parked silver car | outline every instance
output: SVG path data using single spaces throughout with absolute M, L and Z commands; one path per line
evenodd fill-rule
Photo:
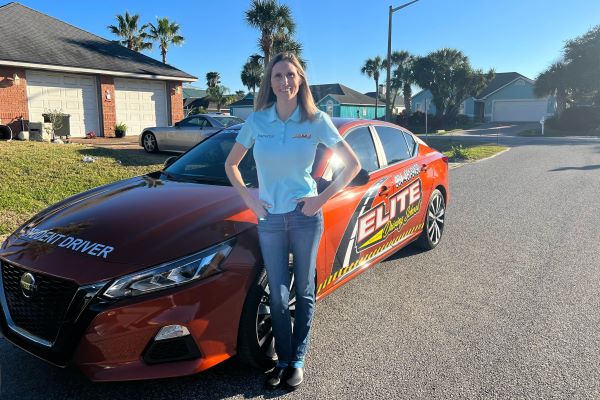
M 222 129 L 245 122 L 244 120 L 236 117 L 219 114 L 196 114 L 188 117 L 168 127 L 153 127 L 145 128 L 140 136 L 139 143 L 147 152 L 169 151 L 182 152 L 186 151 L 193 146 L 211 136 Z

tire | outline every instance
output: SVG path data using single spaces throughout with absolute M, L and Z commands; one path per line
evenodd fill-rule
M 424 228 L 416 243 L 419 247 L 425 250 L 431 250 L 437 246 L 442 238 L 445 222 L 445 200 L 440 190 L 435 189 L 432 193 L 429 199 L 427 213 L 425 217 Z
M 264 267 L 260 267 L 255 280 L 249 290 L 243 307 L 238 334 L 238 345 L 237 352 L 239 360 L 244 364 L 248 366 L 265 370 L 272 368 L 275 364 L 277 359 L 275 351 L 272 329 L 269 302 L 269 291 L 266 271 Z M 295 298 L 294 283 L 292 278 L 290 289 L 290 301 L 289 306 L 293 324 L 295 313 Z
M 144 149 L 149 153 L 155 153 L 159 151 L 158 145 L 155 137 L 153 133 L 149 132 L 145 132 L 142 137 L 142 144 Z

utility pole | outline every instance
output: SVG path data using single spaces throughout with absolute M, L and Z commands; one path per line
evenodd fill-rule
M 391 118 L 391 111 L 392 109 L 390 105 L 390 90 L 391 68 L 391 46 L 392 24 L 392 17 L 393 13 L 414 3 L 419 0 L 414 0 L 404 4 L 395 8 L 393 8 L 390 4 L 389 9 L 388 34 L 387 60 L 386 77 L 386 108 L 385 119 L 388 123 Z

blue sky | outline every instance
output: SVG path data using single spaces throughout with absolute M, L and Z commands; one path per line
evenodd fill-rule
M 532 79 L 560 56 L 564 42 L 582 34 L 600 22 L 600 0 L 420 0 L 414 4 L 395 13 L 393 19 L 392 48 L 420 55 L 445 47 L 459 48 L 467 55 L 475 68 L 494 69 L 498 72 L 516 71 Z M 257 52 L 258 31 L 247 26 L 243 17 L 250 0 L 127 1 L 105 0 L 95 2 L 63 0 L 21 0 L 23 4 L 108 39 L 114 39 L 105 26 L 116 23 L 115 15 L 128 11 L 140 14 L 142 21 L 154 22 L 157 16 L 165 16 L 181 25 L 181 31 L 186 40 L 183 47 L 171 47 L 167 56 L 170 64 L 200 78 L 194 86 L 205 87 L 205 74 L 210 71 L 219 71 L 223 84 L 233 91 L 244 88 L 240 79 L 241 68 L 250 54 Z M 365 59 L 378 55 L 384 57 L 387 47 L 388 5 L 398 6 L 406 1 L 374 0 L 279 0 L 291 7 L 297 26 L 296 38 L 304 45 L 303 57 L 308 61 L 307 73 L 311 84 L 341 83 L 362 92 L 374 91 L 374 82 L 359 72 Z M 160 59 L 159 51 L 155 50 L 146 55 Z

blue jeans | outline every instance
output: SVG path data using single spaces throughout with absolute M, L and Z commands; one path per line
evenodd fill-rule
M 308 339 L 314 311 L 315 297 L 316 258 L 319 244 L 323 231 L 323 219 L 321 210 L 313 216 L 303 215 L 300 204 L 295 210 L 284 214 L 267 214 L 266 218 L 258 221 L 259 240 L 267 274 L 270 293 L 270 308 L 276 352 L 278 356 L 278 367 L 291 366 L 295 368 L 303 367 L 308 344 Z M 293 270 L 296 299 L 293 332 L 289 307 L 290 288 L 289 257 L 290 251 L 293 255 Z

